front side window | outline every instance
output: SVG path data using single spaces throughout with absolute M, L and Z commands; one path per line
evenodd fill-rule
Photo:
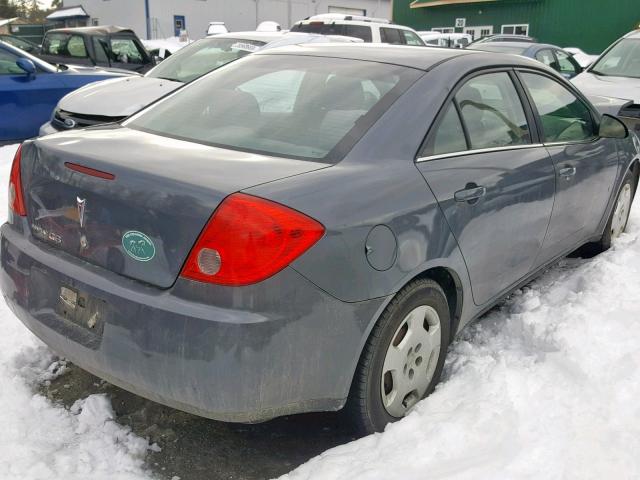
M 566 88 L 559 83 L 545 76 L 531 73 L 521 73 L 522 79 L 532 98 L 541 120 L 543 128 L 543 140 L 548 143 L 557 142 L 573 142 L 590 140 L 596 137 L 595 125 L 589 109 L 584 103 Z
M 424 42 L 421 40 L 419 36 L 412 32 L 408 30 L 401 30 L 401 32 L 404 38 L 404 43 L 411 46 L 424 46 Z
M 479 149 L 513 146 L 527 144 L 531 142 L 530 132 L 523 107 L 518 94 L 509 75 L 505 72 L 478 75 L 467 82 L 458 92 L 455 97 L 459 105 L 463 121 L 467 129 L 471 149 Z
M 132 64 L 144 64 L 145 60 L 142 53 L 132 38 L 110 38 L 110 48 L 112 57 L 112 61 L 119 63 Z
M 542 63 L 556 70 L 557 65 L 553 53 L 550 49 L 545 49 L 536 53 L 535 58 Z
M 386 99 L 392 101 L 420 76 L 420 72 L 406 67 L 345 59 L 280 55 L 252 55 L 206 76 L 151 107 L 124 124 L 129 127 L 157 134 L 231 149 L 279 156 L 335 162 L 339 160 L 347 149 L 377 120 L 384 110 L 373 108 Z
M 571 78 L 580 73 L 580 68 L 578 64 L 566 53 L 558 49 L 555 53 L 557 58 L 558 64 L 558 69 L 560 73 L 570 78 Z
M 149 77 L 166 79 L 179 82 L 186 83 L 198 78 L 207 73 L 253 52 L 264 46 L 266 42 L 236 38 L 206 38 L 198 41 L 180 50 L 161 63 L 148 74 Z
M 640 78 L 640 39 L 628 38 L 620 41 L 596 62 L 589 70 L 592 73 L 603 76 L 618 76 L 625 77 Z
M 8 75 L 21 74 L 26 73 L 17 66 L 16 62 L 19 58 L 17 56 L 7 51 L 0 49 L 0 75 Z

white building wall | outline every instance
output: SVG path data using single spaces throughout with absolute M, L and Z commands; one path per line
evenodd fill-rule
M 194 39 L 204 37 L 209 21 L 224 21 L 231 31 L 254 30 L 259 23 L 266 20 L 276 21 L 286 28 L 296 21 L 311 15 L 330 12 L 330 7 L 348 8 L 364 10 L 368 16 L 391 18 L 391 0 L 149 0 L 152 38 L 166 38 L 174 35 L 174 16 L 181 15 L 185 17 L 186 28 L 190 37 Z M 92 18 L 96 18 L 101 25 L 116 25 L 132 28 L 142 38 L 146 38 L 146 25 L 144 0 L 63 0 L 64 6 L 82 5 Z

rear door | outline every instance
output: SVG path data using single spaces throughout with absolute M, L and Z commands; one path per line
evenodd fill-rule
M 542 245 L 551 214 L 554 196 L 554 168 L 546 150 L 538 141 L 528 103 L 522 103 L 523 94 L 511 71 L 492 71 L 478 74 L 462 84 L 441 111 L 430 133 L 417 165 L 437 199 L 463 254 L 471 280 L 474 303 L 483 305 L 524 277 L 530 272 Z
M 575 247 L 595 233 L 604 213 L 618 169 L 618 158 L 615 140 L 598 138 L 596 117 L 587 104 L 575 93 L 555 79 L 540 72 L 522 71 L 519 75 L 532 101 L 539 121 L 541 138 L 553 160 L 556 171 L 556 200 L 547 238 L 540 260 L 544 262 Z

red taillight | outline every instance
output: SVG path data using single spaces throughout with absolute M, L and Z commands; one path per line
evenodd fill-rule
M 22 216 L 26 216 L 26 210 L 24 202 L 21 178 L 21 159 L 22 145 L 20 145 L 14 157 L 10 175 L 9 188 L 9 208 L 17 215 Z
M 204 282 L 235 286 L 245 285 L 259 282 L 279 272 L 306 251 L 324 235 L 324 228 L 320 223 L 305 215 L 282 205 L 261 198 L 239 193 L 228 196 L 217 209 L 197 241 L 184 266 L 181 275 L 186 278 Z

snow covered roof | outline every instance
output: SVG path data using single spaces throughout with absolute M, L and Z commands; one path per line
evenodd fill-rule
M 54 20 L 67 18 L 78 17 L 89 17 L 89 16 L 82 6 L 78 6 L 74 7 L 71 7 L 59 9 L 50 14 L 45 18 L 48 20 Z

